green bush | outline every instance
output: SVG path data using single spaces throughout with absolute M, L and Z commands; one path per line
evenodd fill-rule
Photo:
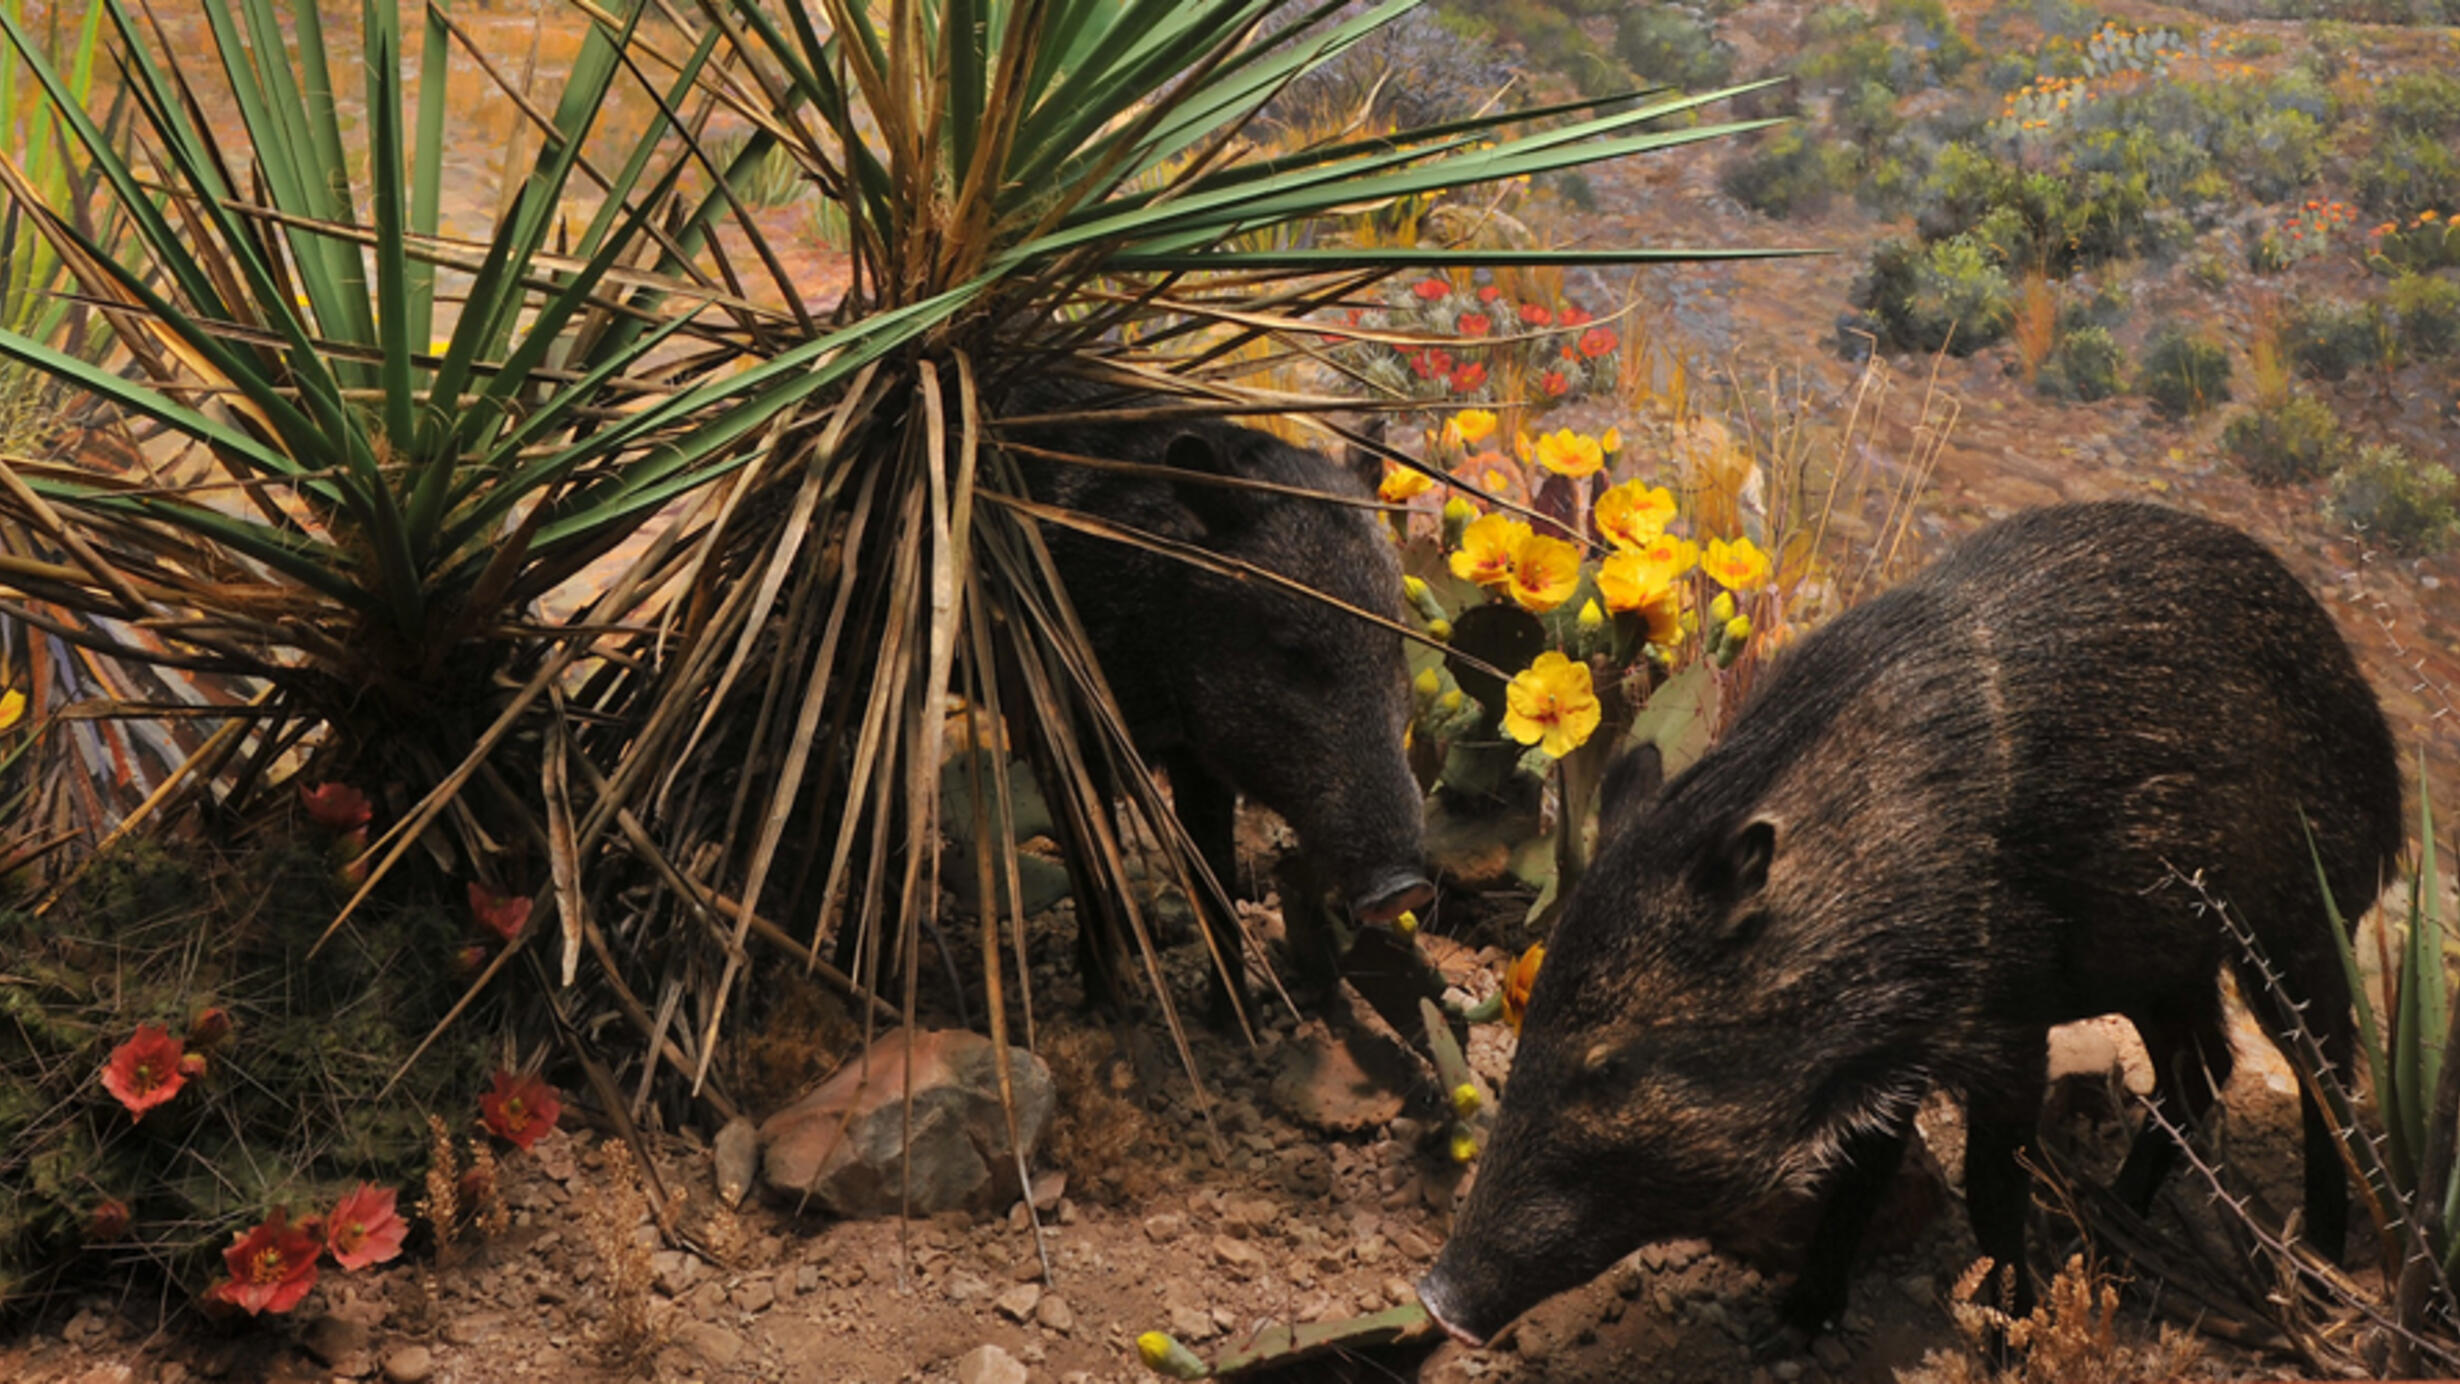
M 2124 356 L 2108 329 L 2097 325 L 2084 325 L 2063 333 L 2049 358 L 2043 364 L 2035 382 L 2040 393 L 2053 397 L 2089 402 L 2117 395 L 2123 390 Z
M 1876 82 L 1864 80 L 1838 93 L 1831 101 L 1829 119 L 1834 132 L 1847 143 L 1874 150 L 1902 130 L 1904 122 L 1897 112 L 1898 99 L 1894 91 Z
M 2172 326 L 2158 333 L 2146 348 L 2136 386 L 2165 417 L 2178 418 L 2193 416 L 2230 399 L 2229 381 L 2231 369 L 2225 350 L 2216 342 Z
M 2315 379 L 2333 381 L 2344 379 L 2354 370 L 2385 360 L 2395 345 L 2393 330 L 2380 305 L 2323 301 L 2297 304 L 2285 317 L 2280 338 L 2285 353 L 2302 374 Z
M 2223 140 L 2221 155 L 2241 187 L 2259 202 L 2287 201 L 2320 178 L 2324 124 L 2315 116 L 2296 108 L 2273 108 L 2260 111 L 2247 121 L 2231 126 Z
M 2410 355 L 2419 359 L 2436 359 L 2460 351 L 2460 283 L 2434 275 L 2404 273 L 2394 280 L 2383 299 L 2394 321 L 2400 342 Z
M 1964 70 L 1981 57 L 1981 50 L 1961 33 L 1942 0 L 1882 0 L 1876 17 L 1882 27 L 1893 26 L 1908 49 L 1925 53 L 1930 71 L 1942 84 L 1953 84 Z
M 2221 292 L 2227 288 L 2233 276 L 2227 259 L 2223 255 L 2207 252 L 2196 255 L 2188 264 L 2187 273 L 2189 280 L 2197 286 L 2211 292 Z
M 2224 429 L 2222 446 L 2258 485 L 2273 486 L 2308 481 L 2335 473 L 2346 460 L 2351 445 L 2329 405 L 2305 393 L 2293 393 L 2277 405 L 2252 407 L 2233 416 Z
M 1720 185 L 1728 195 L 1763 215 L 1781 219 L 1798 214 L 1815 214 L 1824 208 L 1839 189 L 1854 180 L 1859 160 L 1853 149 L 1825 142 L 1799 125 L 1791 125 L 1766 136 L 1757 148 L 1728 163 L 1720 174 Z
M 2383 84 L 2377 103 L 2378 122 L 2386 131 L 2402 134 L 2445 135 L 2460 132 L 2460 79 L 2432 71 L 2398 74 Z
M 2355 185 L 2362 204 L 2372 213 L 2390 219 L 2408 219 L 2423 211 L 2460 207 L 2460 154 L 2454 153 L 2453 142 L 2440 136 L 2421 134 L 2385 135 L 2374 154 L 2359 165 Z
M 2335 513 L 2367 534 L 2369 538 L 2399 552 L 2412 555 L 2443 550 L 2460 534 L 2460 480 L 2447 466 L 2418 460 L 2395 445 L 2369 445 L 2334 478 L 2330 499 Z
M 1853 304 L 1867 312 L 1884 348 L 1930 354 L 1944 348 L 1954 355 L 1968 355 L 2004 337 L 2014 317 L 2013 289 L 2002 266 L 1986 245 L 1971 236 L 1960 235 L 1925 247 L 1892 240 L 1877 248 L 1866 271 L 1851 291 Z
M 1707 19 L 1670 5 L 1650 4 L 1624 7 L 1617 21 L 1615 53 L 1637 76 L 1689 90 L 1699 90 L 1723 85 L 1732 78 L 1735 56 L 1732 46 L 1717 40 Z

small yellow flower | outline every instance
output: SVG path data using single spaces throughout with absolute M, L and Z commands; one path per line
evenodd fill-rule
M 22 719 L 26 704 L 25 694 L 20 689 L 10 688 L 0 694 L 0 731 L 11 729 Z
M 1460 1117 L 1467 1118 L 1475 1114 L 1482 1104 L 1482 1098 L 1476 1086 L 1468 1081 L 1455 1086 L 1450 1094 L 1452 1106 Z
M 1619 549 L 1638 550 L 1661 534 L 1676 515 L 1676 503 L 1669 489 L 1662 487 L 1649 488 L 1637 479 L 1609 488 L 1598 497 L 1592 515 L 1599 534 Z
M 1566 429 L 1539 437 L 1535 447 L 1537 462 L 1548 470 L 1573 479 L 1580 479 L 1596 473 L 1603 466 L 1604 456 L 1599 441 L 1595 438 Z
M 1602 451 L 1610 455 L 1620 452 L 1622 444 L 1619 428 L 1610 426 L 1598 440 Z
M 1713 538 L 1701 565 L 1711 578 L 1731 591 L 1748 592 L 1760 586 L 1769 574 L 1769 559 L 1745 536 L 1730 544 Z
M 1521 744 L 1538 744 L 1548 755 L 1559 759 L 1586 742 L 1600 724 L 1601 712 L 1588 665 L 1551 650 L 1541 654 L 1507 686 L 1503 729 Z
M 1462 410 L 1452 418 L 1451 425 L 1467 445 L 1474 446 L 1493 433 L 1498 423 L 1497 415 L 1491 411 L 1475 409 Z
M 1566 541 L 1532 533 L 1524 526 L 1519 548 L 1512 556 L 1508 588 L 1513 599 L 1529 612 L 1542 614 L 1562 604 L 1578 588 L 1580 576 L 1580 553 L 1576 546 Z
M 1387 462 L 1387 470 L 1379 488 L 1379 498 L 1388 503 L 1403 503 L 1433 488 L 1436 482 L 1422 470 Z
M 1506 973 L 1501 993 L 1504 1018 L 1517 1034 L 1520 1030 L 1539 969 L 1543 963 L 1545 951 L 1543 944 L 1532 944 L 1512 965 Z
M 1465 1165 L 1474 1159 L 1479 1149 L 1474 1136 L 1464 1132 L 1458 1132 L 1452 1137 L 1449 1150 L 1454 1163 Z
M 1501 585 L 1511 580 L 1517 552 L 1532 532 L 1529 526 L 1499 513 L 1485 515 L 1468 524 L 1462 532 L 1459 549 L 1450 555 L 1450 568 L 1457 577 L 1486 586 Z
M 1394 930 L 1404 939 L 1413 937 L 1419 926 L 1419 922 L 1413 910 L 1404 910 L 1393 922 Z

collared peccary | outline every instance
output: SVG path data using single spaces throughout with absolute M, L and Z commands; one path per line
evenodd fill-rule
M 1262 579 L 1205 571 L 1173 557 L 1050 524 L 1044 538 L 1138 749 L 1168 773 L 1179 820 L 1225 890 L 1235 888 L 1235 799 L 1240 792 L 1281 814 L 1296 832 L 1302 849 L 1363 921 L 1386 922 L 1433 897 L 1422 867 L 1423 801 L 1403 751 L 1411 700 L 1399 634 Z M 1369 493 L 1342 467 L 1269 434 L 1218 420 L 1054 424 L 1015 433 L 1028 486 L 1044 501 L 1243 561 L 1378 615 L 1399 619 L 1402 581 L 1395 549 L 1371 509 L 1219 482 L 1225 479 L 1366 499 Z M 1243 974 L 1237 925 L 1209 905 L 1200 909 L 1234 976 Z M 1044 451 L 1166 468 L 1173 476 L 1072 464 Z M 1093 990 L 1110 984 L 1105 946 L 1082 949 Z M 1212 1010 L 1217 1023 L 1231 1019 L 1230 997 L 1215 978 Z M 1080 930 L 1095 926 L 1080 886 Z
M 1853 1252 L 1930 1088 L 1965 1098 L 1967 1207 L 1981 1251 L 2016 1271 L 2015 1311 L 2030 1302 L 2021 1267 L 2028 1180 L 2017 1161 L 2041 1110 L 2049 1026 L 2115 1011 L 2134 1022 L 2157 1068 L 2156 1100 L 2191 1125 L 2230 1070 L 2217 973 L 2242 958 L 2173 870 L 2194 874 L 2247 925 L 2300 999 L 2325 1051 L 2346 1068 L 2352 1018 L 2314 862 L 2348 918 L 2368 908 L 2402 849 L 2401 789 L 2390 731 L 2329 616 L 2262 545 L 2225 526 L 2145 504 L 2108 503 L 2033 510 L 1984 531 L 1905 585 L 1842 616 L 1781 658 L 1721 743 L 1622 821 L 1567 905 L 1538 978 L 1488 1154 L 1420 1298 L 1453 1335 L 1483 1341 L 1525 1309 L 1655 1238 L 1728 1233 L 1778 1190 L 1826 1186 L 1821 1216 L 1782 1312 L 1790 1331 L 1812 1332 L 1843 1307 Z M 2347 1190 L 2330 1134 L 2310 1096 L 2305 1107 L 2306 1235 L 2329 1255 L 2343 1248 Z M 2175 1150 L 2148 1126 L 2118 1176 L 2118 1194 L 2145 1208 Z M 2282 1014 L 2242 973 L 2241 987 L 2279 1042 Z

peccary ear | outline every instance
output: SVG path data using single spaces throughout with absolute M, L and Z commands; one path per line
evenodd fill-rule
M 1174 493 L 1202 525 L 1208 536 L 1222 536 L 1245 528 L 1253 522 L 1254 498 L 1246 488 L 1197 479 L 1173 484 Z M 1238 473 L 1231 458 L 1201 433 L 1187 432 L 1174 436 L 1165 448 L 1164 466 L 1200 477 L 1212 476 L 1235 477 Z
M 1763 816 L 1752 818 L 1718 844 L 1702 859 L 1695 872 L 1695 885 L 1703 893 L 1730 908 L 1757 894 L 1766 884 L 1776 847 L 1778 826 L 1773 819 Z

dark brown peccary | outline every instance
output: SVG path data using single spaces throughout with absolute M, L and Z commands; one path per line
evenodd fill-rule
M 1137 748 L 1168 774 L 1179 819 L 1224 890 L 1235 890 L 1235 803 L 1240 792 L 1281 814 L 1296 832 L 1302 853 L 1363 921 L 1387 922 L 1433 897 L 1422 863 L 1423 802 L 1402 747 L 1411 702 L 1400 634 L 1260 579 L 1206 571 L 1167 555 L 1046 523 L 1044 538 Z M 1370 494 L 1341 466 L 1266 433 L 1212 419 L 1164 423 L 1076 424 L 1017 434 L 1031 448 L 1167 468 L 1185 479 L 1084 466 L 1018 451 L 1030 490 L 1045 501 L 1264 568 L 1364 611 L 1399 619 L 1402 596 L 1398 556 L 1375 512 L 1355 506 L 1213 482 L 1221 476 L 1362 499 Z M 1079 880 L 1080 949 L 1091 994 L 1107 994 L 1114 983 L 1115 939 L 1102 939 Z M 1207 900 L 1197 904 L 1208 928 L 1247 1000 L 1239 928 Z M 1231 997 L 1216 975 L 1210 998 L 1213 1021 L 1232 1022 Z
M 1961 1093 L 1967 1114 L 1966 1197 L 1978 1247 L 2016 1273 L 2015 1311 L 2031 1302 L 2022 1264 L 2028 1181 L 2017 1160 L 2040 1115 L 2050 1026 L 2115 1011 L 2135 1023 L 2156 1066 L 2156 1100 L 2191 1128 L 2230 1071 L 2217 972 L 2242 958 L 2171 870 L 2196 873 L 2250 928 L 2301 1000 L 2324 1050 L 2346 1071 L 2353 1023 L 2305 824 L 2343 914 L 2363 913 L 2402 851 L 2401 791 L 2391 733 L 2328 614 L 2260 544 L 2226 526 L 2145 504 L 2114 503 L 2037 509 L 1985 530 L 1911 581 L 1811 634 L 1777 664 L 1723 742 L 1624 820 L 1569 902 L 1537 981 L 1489 1153 L 1420 1298 L 1454 1336 L 1485 1341 L 1525 1309 L 1658 1237 L 1726 1234 L 1778 1190 L 1825 1186 L 1822 1215 L 1782 1310 L 1788 1332 L 1812 1333 L 1844 1307 L 1853 1253 L 1930 1088 Z M 2305 1103 L 2305 1220 L 2312 1243 L 2336 1257 L 2345 1239 L 2348 1188 L 2329 1131 L 2310 1095 Z M 2149 1124 L 2118 1175 L 2119 1195 L 2146 1209 L 2175 1151 Z M 2277 1041 L 2283 1018 L 2241 967 L 2241 985 Z

